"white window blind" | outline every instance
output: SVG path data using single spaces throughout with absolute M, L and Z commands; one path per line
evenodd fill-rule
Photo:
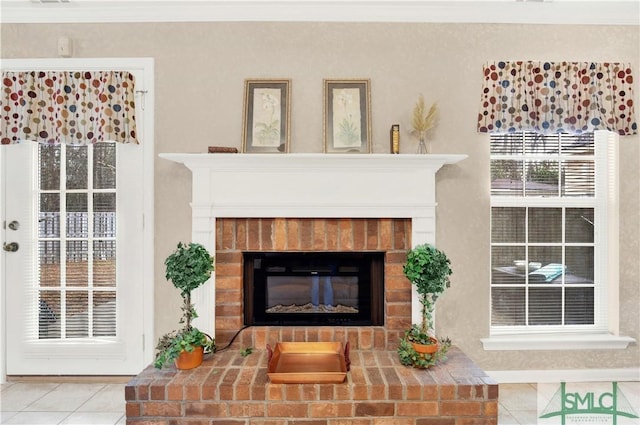
M 39 213 L 38 240 L 39 279 L 38 284 L 39 306 L 38 339 L 66 339 L 116 336 L 116 144 L 112 142 L 102 142 L 91 145 L 66 145 L 40 144 L 38 152 L 39 185 L 38 196 Z
M 606 249 L 607 150 L 606 139 L 597 145 L 595 134 L 569 135 L 564 134 L 544 135 L 520 132 L 503 135 L 491 135 L 491 319 L 492 333 L 500 333 L 606 329 L 606 285 L 607 267 L 604 254 Z

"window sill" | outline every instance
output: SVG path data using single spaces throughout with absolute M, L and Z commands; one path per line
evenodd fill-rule
M 502 350 L 575 350 L 598 349 L 626 349 L 629 344 L 636 342 L 634 338 L 623 336 L 619 336 L 603 333 L 596 334 L 530 334 L 508 335 L 497 335 L 481 339 L 482 344 L 485 351 Z

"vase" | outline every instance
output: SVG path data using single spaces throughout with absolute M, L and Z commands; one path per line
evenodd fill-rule
M 194 349 L 192 352 L 182 351 L 177 359 L 175 359 L 176 368 L 181 370 L 185 370 L 192 369 L 199 366 L 202 363 L 203 359 L 204 350 L 202 346 L 194 347 Z
M 429 153 L 429 149 L 426 140 L 425 136 L 422 132 L 420 135 L 418 148 L 417 151 L 418 154 L 427 154 Z
M 438 351 L 438 340 L 430 336 L 431 344 L 420 344 L 415 342 L 411 342 L 413 348 L 417 353 L 422 354 L 432 354 Z

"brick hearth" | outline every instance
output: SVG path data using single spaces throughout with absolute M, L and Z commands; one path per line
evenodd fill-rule
M 270 384 L 267 375 L 267 353 L 261 349 L 244 358 L 236 349 L 216 353 L 198 368 L 186 371 L 178 371 L 172 367 L 159 371 L 150 366 L 125 387 L 127 425 L 391 425 L 497 425 L 498 385 L 457 348 L 453 347 L 449 352 L 447 362 L 427 370 L 420 370 L 400 365 L 395 351 L 377 350 L 351 350 L 351 369 L 345 382 L 340 384 Z
M 218 352 L 194 370 L 178 371 L 173 367 L 157 370 L 150 366 L 128 384 L 125 391 L 128 425 L 457 425 L 497 425 L 498 386 L 461 351 L 453 346 L 446 362 L 428 370 L 420 370 L 400 365 L 396 349 L 405 329 L 411 325 L 411 286 L 401 270 L 411 243 L 411 219 L 257 218 L 223 218 L 216 220 L 215 320 L 217 348 L 224 348 L 243 325 L 242 251 L 376 251 L 385 253 L 384 306 L 384 326 L 251 327 L 243 330 L 228 349 Z M 268 380 L 266 345 L 274 346 L 278 341 L 333 341 L 348 342 L 351 349 L 351 369 L 343 384 L 270 384 Z M 254 347 L 254 353 L 246 357 L 240 356 L 240 349 Z

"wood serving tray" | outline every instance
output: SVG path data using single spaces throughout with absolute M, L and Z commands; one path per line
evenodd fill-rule
M 309 383 L 340 383 L 344 382 L 348 368 L 348 344 L 345 351 L 341 342 L 278 342 L 273 350 L 268 345 L 269 357 L 267 374 L 272 383 L 296 383 L 300 384 Z

